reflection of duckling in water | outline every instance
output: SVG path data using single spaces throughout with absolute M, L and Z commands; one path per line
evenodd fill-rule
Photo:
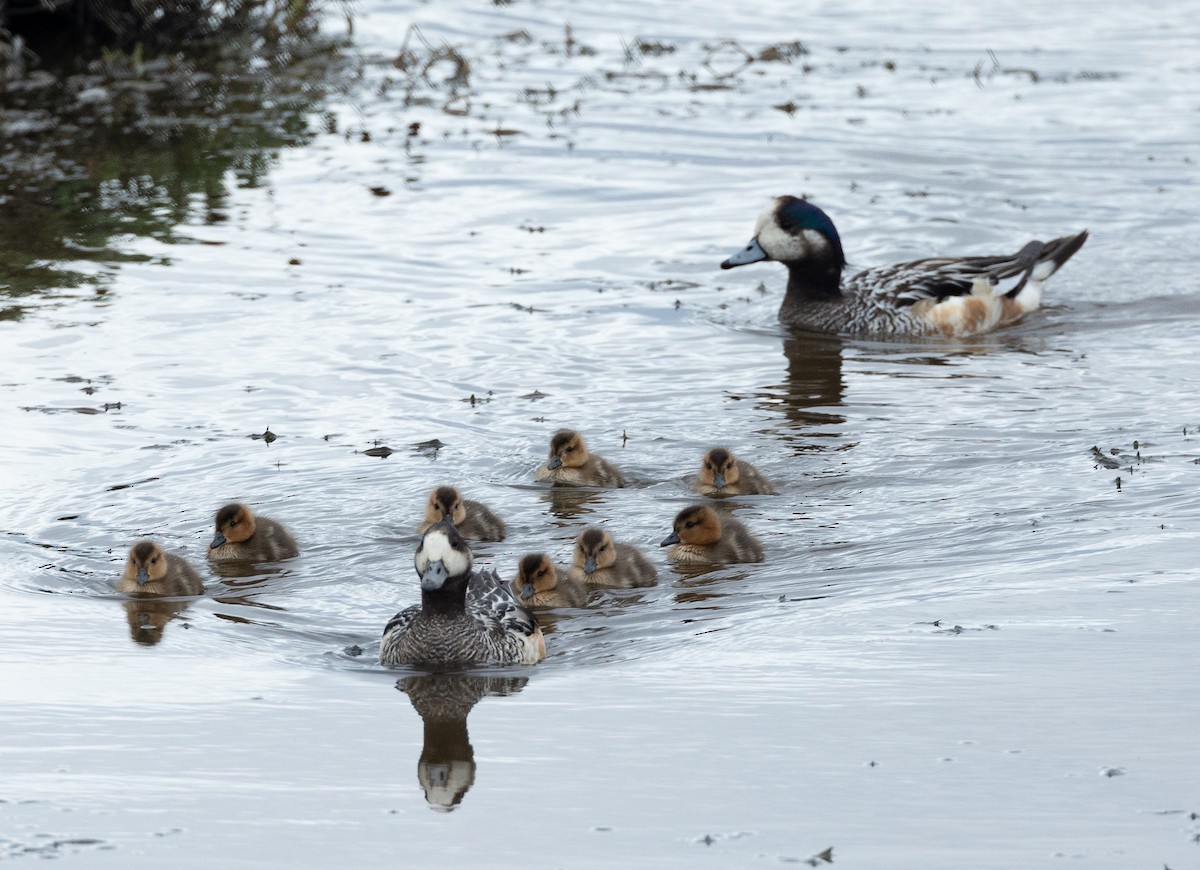
M 545 657 L 545 640 L 532 613 L 517 603 L 508 588 L 494 572 L 472 571 L 472 556 L 466 542 L 449 521 L 443 520 L 427 529 L 415 554 L 415 568 L 421 579 L 421 604 L 406 608 L 390 620 L 384 630 L 380 654 L 381 664 L 388 667 L 406 664 L 439 665 L 532 664 Z
M 496 514 L 480 502 L 463 499 L 454 486 L 440 486 L 433 489 L 426 504 L 424 520 L 417 529 L 417 533 L 423 533 L 432 525 L 444 519 L 449 519 L 464 538 L 482 541 L 503 541 L 506 535 L 506 526 Z
M 147 540 L 136 542 L 131 548 L 123 573 L 116 583 L 116 591 L 125 594 L 152 596 L 193 596 L 203 594 L 203 584 L 199 575 L 182 556 L 165 553 L 157 543 Z
M 753 494 L 774 494 L 775 492 L 770 482 L 750 463 L 737 459 L 728 448 L 714 447 L 707 452 L 702 461 L 698 480 L 693 489 L 700 494 L 708 496 L 731 496 Z
M 712 564 L 716 565 L 743 562 L 759 562 L 763 560 L 763 551 L 759 542 L 742 523 L 730 516 L 721 518 L 713 508 L 707 505 L 697 505 L 683 509 L 674 519 L 674 532 L 661 542 L 660 546 L 670 546 L 668 557 L 680 563 L 689 564 Z
M 598 455 L 589 453 L 583 438 L 579 433 L 572 430 L 563 429 L 554 433 L 551 440 L 548 461 L 535 472 L 535 480 L 559 484 L 606 487 L 625 487 L 625 479 L 619 468 Z
M 560 570 L 545 553 L 535 553 L 524 556 L 520 561 L 517 575 L 510 584 L 510 588 L 524 606 L 536 608 L 579 607 L 586 603 L 589 591 L 585 582 L 565 569 Z
M 422 720 L 424 728 L 423 748 L 417 766 L 418 778 L 431 809 L 448 812 L 457 807 L 475 780 L 476 766 L 467 728 L 467 716 L 478 701 L 487 696 L 503 696 L 520 692 L 528 678 L 439 673 L 410 676 L 400 681 L 396 686 L 406 694 Z
M 298 555 L 298 547 L 293 537 L 282 524 L 263 516 L 256 516 L 246 505 L 239 503 L 230 503 L 221 508 L 215 515 L 216 532 L 207 552 L 208 559 L 215 561 L 276 561 Z
M 162 639 L 166 624 L 190 606 L 191 600 L 173 600 L 138 596 L 122 602 L 125 610 L 131 639 L 140 645 L 149 646 L 158 644 Z
M 596 527 L 586 528 L 578 537 L 573 556 L 572 574 L 577 578 L 583 579 L 589 588 L 628 588 L 654 586 L 657 580 L 657 570 L 645 555 L 633 545 L 615 542 L 607 531 Z

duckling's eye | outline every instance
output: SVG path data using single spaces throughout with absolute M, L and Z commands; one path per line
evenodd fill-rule
M 728 469 L 732 469 L 734 465 L 735 464 L 731 461 L 727 463 L 725 467 Z
M 537 572 L 537 576 L 542 577 L 546 575 L 547 571 L 544 568 Z
M 696 524 L 692 521 L 687 521 L 685 524 L 685 528 L 691 528 Z

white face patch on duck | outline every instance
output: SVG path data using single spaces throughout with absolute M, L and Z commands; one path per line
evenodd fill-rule
M 456 541 L 452 541 L 450 533 L 444 528 L 434 527 L 426 533 L 416 554 L 414 562 L 416 570 L 422 579 L 422 588 L 430 591 L 440 588 L 447 579 L 464 576 L 471 571 L 471 555 L 455 532 Z
M 832 244 L 821 232 L 811 229 L 785 230 L 775 221 L 773 211 L 760 219 L 756 237 L 759 245 L 770 260 L 781 262 L 798 262 L 810 259 L 824 259 L 834 254 Z

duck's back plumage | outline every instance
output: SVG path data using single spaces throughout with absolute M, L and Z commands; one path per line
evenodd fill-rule
M 836 301 L 785 305 L 780 318 L 818 331 L 888 334 L 963 336 L 981 333 L 1012 323 L 1040 307 L 1045 281 L 1082 246 L 1088 236 L 1086 230 L 1077 235 L 1059 238 L 1047 243 L 1031 242 L 1013 256 L 932 258 L 864 270 L 847 278 L 842 285 L 842 297 Z
M 534 664 L 546 656 L 544 640 L 533 614 L 516 601 L 506 585 L 494 571 L 473 571 L 467 584 L 465 602 L 461 608 L 432 610 L 423 604 L 410 606 L 394 616 L 384 628 L 380 657 L 383 666 L 395 666 L 404 664 L 451 665 Z

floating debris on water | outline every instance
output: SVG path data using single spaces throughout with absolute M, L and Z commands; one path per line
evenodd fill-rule
M 413 445 L 413 449 L 417 452 L 429 458 L 436 458 L 438 452 L 447 446 L 438 439 L 435 438 L 430 440 Z
M 385 445 L 381 445 L 362 451 L 363 455 L 381 458 L 386 458 L 396 451 Z

